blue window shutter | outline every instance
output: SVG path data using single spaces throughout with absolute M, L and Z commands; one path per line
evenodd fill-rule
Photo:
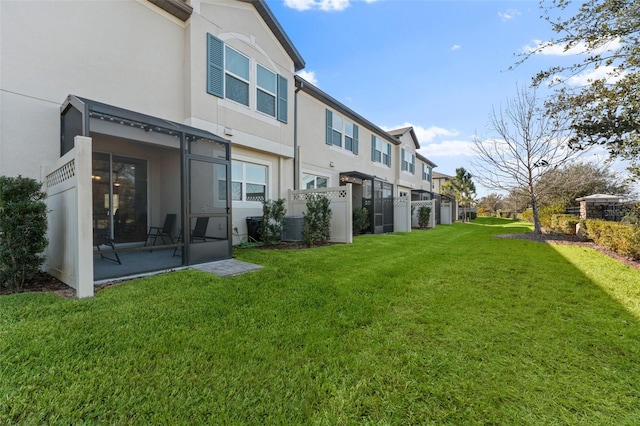
M 219 39 L 208 33 L 207 36 L 207 91 L 208 93 L 218 97 L 224 97 L 224 43 Z
M 391 145 L 389 144 L 387 144 L 387 154 L 388 152 L 387 161 L 387 166 L 390 167 L 391 167 Z
M 288 97 L 288 83 L 287 79 L 280 75 L 278 75 L 277 82 L 278 105 L 277 106 L 277 119 L 283 123 L 287 123 L 288 107 L 287 109 Z
M 332 113 L 331 111 L 327 109 L 326 112 L 326 144 L 328 145 L 332 145 Z
M 357 155 L 358 153 L 358 126 L 354 124 L 353 127 L 353 145 L 352 152 Z
M 376 139 L 374 135 L 372 135 L 371 138 L 371 147 L 372 145 L 371 152 L 371 159 L 374 163 L 376 161 L 375 158 L 376 158 L 375 153 L 375 147 Z

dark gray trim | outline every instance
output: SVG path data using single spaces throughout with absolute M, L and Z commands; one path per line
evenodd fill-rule
M 89 136 L 90 130 L 88 126 L 88 121 L 91 114 L 97 114 L 106 116 L 115 117 L 145 126 L 154 131 L 163 131 L 178 133 L 182 133 L 197 137 L 209 139 L 227 144 L 232 143 L 227 139 L 225 139 L 208 131 L 171 121 L 118 107 L 80 97 L 75 95 L 69 95 L 61 107 L 61 115 L 65 111 L 68 105 L 70 104 L 80 111 L 84 112 L 84 118 L 87 122 L 84 132 L 84 136 Z
M 357 124 L 368 129 L 375 134 L 383 138 L 388 142 L 394 145 L 400 145 L 398 139 L 355 112 L 304 79 L 296 75 L 295 80 L 296 87 L 328 106 L 353 120 Z
M 437 167 L 437 164 L 433 163 L 433 162 L 417 152 L 416 151 L 416 156 L 417 158 L 433 168 Z
M 288 54 L 293 61 L 295 66 L 295 70 L 298 71 L 305 68 L 305 63 L 302 57 L 289 38 L 267 5 L 265 0 L 239 0 L 248 3 L 252 3 L 262 18 L 281 44 L 285 49 Z
M 186 21 L 190 18 L 193 8 L 189 5 L 183 0 L 147 0 L 151 3 L 181 20 Z

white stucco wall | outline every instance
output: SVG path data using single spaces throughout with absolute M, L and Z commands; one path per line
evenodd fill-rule
M 176 121 L 184 121 L 184 98 L 183 93 L 184 71 L 183 62 L 184 26 L 171 19 L 147 2 L 128 1 L 76 2 L 46 2 L 0 1 L 0 47 L 2 55 L 0 89 L 2 93 L 0 116 L 2 124 L 0 136 L 0 174 L 20 174 L 40 178 L 40 166 L 51 164 L 60 154 L 59 107 L 69 93 Z

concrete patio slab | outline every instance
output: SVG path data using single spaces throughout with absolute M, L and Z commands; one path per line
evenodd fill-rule
M 262 269 L 263 266 L 245 262 L 234 259 L 223 260 L 191 266 L 190 268 L 214 274 L 221 277 L 234 276 L 257 270 Z

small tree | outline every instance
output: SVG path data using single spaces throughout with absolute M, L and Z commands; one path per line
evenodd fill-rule
M 429 227 L 430 221 L 431 207 L 425 206 L 421 206 L 418 210 L 418 221 L 420 229 L 425 229 Z
M 267 245 L 272 245 L 277 244 L 281 241 L 284 217 L 286 213 L 286 209 L 284 205 L 285 201 L 284 199 L 280 199 L 276 200 L 266 200 L 263 204 L 263 219 L 261 227 L 263 242 Z
M 41 190 L 41 184 L 34 179 L 21 177 L 11 177 L 1 176 L 0 181 L 0 284 L 15 290 L 21 289 L 24 285 L 25 281 L 31 278 L 38 270 L 44 259 L 42 253 L 47 244 L 46 233 L 47 228 L 46 205 L 44 201 L 46 193 Z
M 467 218 L 466 212 L 468 207 L 471 207 L 476 195 L 476 188 L 471 175 L 465 168 L 461 167 L 456 169 L 456 176 L 444 184 L 442 188 L 446 193 L 451 193 L 455 198 L 458 204 L 462 206 L 465 213 L 462 218 L 465 222 Z
M 519 90 L 513 99 L 508 101 L 505 107 L 498 110 L 494 109 L 490 117 L 491 128 L 494 133 L 493 137 L 474 140 L 476 156 L 473 162 L 476 171 L 475 175 L 485 187 L 510 192 L 517 189 L 525 192 L 533 213 L 534 233 L 542 233 L 538 213 L 540 200 L 544 195 L 540 193 L 538 184 L 543 173 L 560 167 L 579 155 L 579 153 L 568 148 L 567 143 L 571 134 L 558 117 L 550 117 L 539 106 L 535 91 Z
M 304 218 L 304 241 L 308 247 L 319 244 L 323 244 L 329 241 L 330 235 L 330 229 L 332 212 L 330 208 L 330 200 L 324 196 L 315 194 L 308 197 L 306 204 L 307 211 L 303 214 Z

